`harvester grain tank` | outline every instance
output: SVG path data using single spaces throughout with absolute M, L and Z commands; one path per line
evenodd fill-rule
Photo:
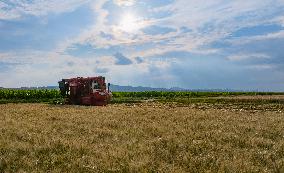
M 110 84 L 108 82 L 108 86 L 106 86 L 105 79 L 105 77 L 99 76 L 97 77 L 88 77 L 86 78 L 80 77 L 68 79 L 62 79 L 59 83 L 58 81 L 61 94 L 65 99 L 65 103 L 68 104 L 85 105 L 102 106 L 107 105 L 110 101 L 112 96 L 111 92 L 109 88 Z

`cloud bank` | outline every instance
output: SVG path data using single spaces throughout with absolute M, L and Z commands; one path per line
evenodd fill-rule
M 92 76 L 98 74 L 104 75 L 115 83 L 126 85 L 138 85 L 158 87 L 171 87 L 176 86 L 195 89 L 200 88 L 226 88 L 250 90 L 269 90 L 278 91 L 284 89 L 284 59 L 283 55 L 284 35 L 284 1 L 280 0 L 246 1 L 242 0 L 231 1 L 219 0 L 210 1 L 160 0 L 155 1 L 115 0 L 85 1 L 79 0 L 61 1 L 48 1 L 0 1 L 0 49 L 1 85 L 6 87 L 36 85 L 54 85 L 60 78 L 84 75 Z M 28 83 L 32 79 L 33 83 Z

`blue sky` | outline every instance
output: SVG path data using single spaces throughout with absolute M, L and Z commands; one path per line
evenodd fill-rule
M 189 0 L 84 0 L 27 0 L 15 1 L 1 0 L 0 5 L 0 86 L 8 87 L 57 85 L 57 81 L 62 78 L 103 75 L 112 83 L 122 85 L 161 87 L 180 87 L 192 89 L 227 89 L 274 91 L 284 91 L 284 0 L 257 0 L 253 1 L 243 0 L 201 0 L 197 1 Z

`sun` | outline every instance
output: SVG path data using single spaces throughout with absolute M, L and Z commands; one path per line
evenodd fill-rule
M 137 31 L 141 28 L 142 28 L 143 23 L 139 17 L 138 17 L 132 13 L 127 13 L 123 15 L 119 24 L 119 27 L 122 31 L 132 33 Z

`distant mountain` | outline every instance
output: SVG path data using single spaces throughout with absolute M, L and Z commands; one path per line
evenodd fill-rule
M 42 89 L 48 89 L 46 90 L 53 89 L 59 89 L 59 87 L 57 86 L 44 86 L 40 87 L 27 87 L 13 88 L 8 88 L 0 87 L 0 89 L 11 89 L 14 90 L 12 89 L 17 90 L 27 90 Z
M 121 92 L 133 92 L 150 91 L 179 91 L 186 90 L 181 88 L 176 87 L 168 89 L 166 88 L 160 88 L 144 87 L 140 86 L 136 87 L 130 86 L 123 86 L 111 84 L 110 86 L 110 90 L 112 91 Z M 59 89 L 59 87 L 57 86 L 44 86 L 42 87 L 29 87 L 11 88 L 8 89 L 19 89 L 23 90 L 32 89 Z
M 140 86 L 136 87 L 130 86 L 125 86 L 115 85 L 111 84 L 110 86 L 110 90 L 112 91 L 123 92 L 134 92 L 149 91 L 170 91 L 170 89 L 163 88 L 159 88 L 145 87 Z
M 110 86 L 110 90 L 112 91 L 125 92 L 133 92 L 150 91 L 184 91 L 201 92 L 242 92 L 241 90 L 223 89 L 186 89 L 178 87 L 173 87 L 169 89 L 165 88 L 160 88 L 144 87 L 140 86 L 136 87 L 130 86 L 125 86 L 115 85 L 111 84 Z
M 168 90 L 172 91 L 185 91 L 186 89 L 178 87 L 173 87 Z
M 131 86 L 123 86 L 111 84 L 110 86 L 110 90 L 116 92 L 133 92 L 152 91 L 184 91 L 203 92 L 244 92 L 240 90 L 224 89 L 193 89 L 195 90 L 186 89 L 178 87 L 173 87 L 169 89 L 167 88 L 157 88 L 138 86 L 137 87 Z M 30 89 L 59 89 L 59 87 L 57 86 L 44 86 L 42 87 L 30 87 L 12 88 L 8 88 L 11 89 L 23 89 L 21 90 Z

